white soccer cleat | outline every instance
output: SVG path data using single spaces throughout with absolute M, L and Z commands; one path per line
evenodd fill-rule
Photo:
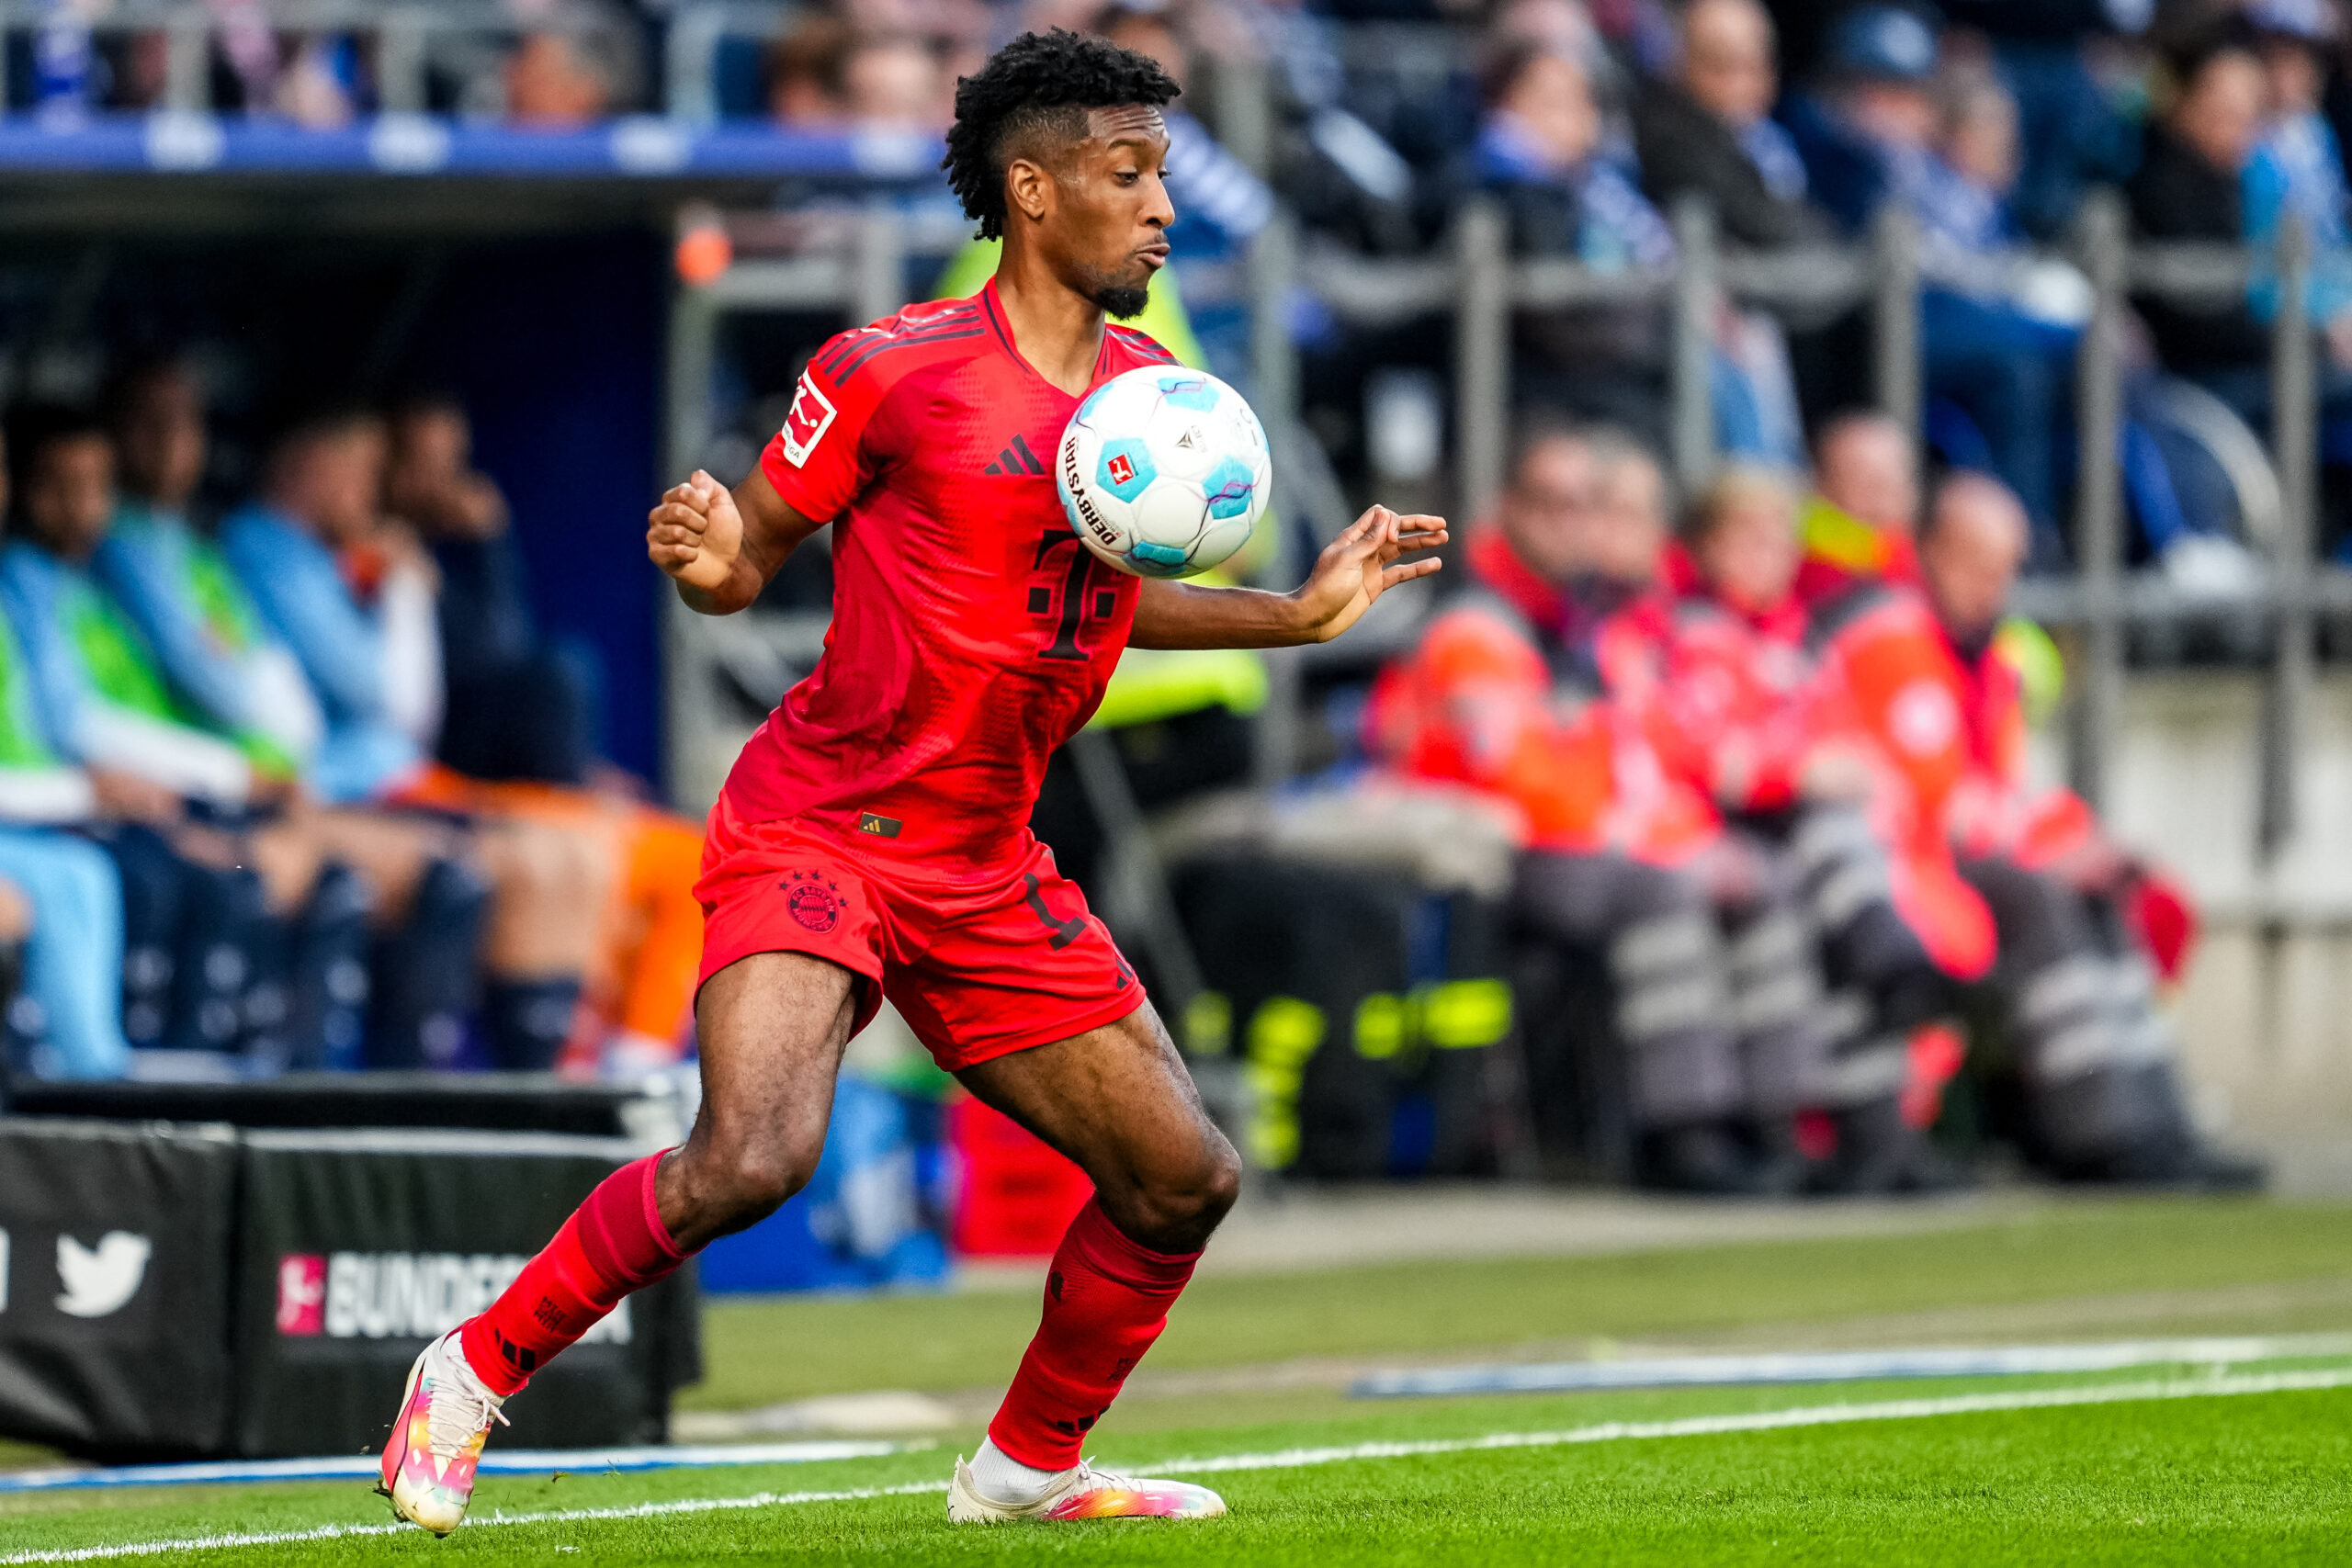
M 492 1424 L 506 1424 L 502 1399 L 484 1386 L 466 1360 L 456 1329 L 429 1344 L 412 1367 L 399 1418 L 382 1457 L 380 1491 L 390 1498 L 396 1517 L 439 1536 L 447 1536 L 462 1523 L 474 1487 L 478 1462 Z
M 947 1517 L 953 1524 L 989 1524 L 1024 1521 L 1055 1522 L 1111 1518 L 1197 1519 L 1222 1517 L 1227 1512 L 1222 1497 L 1207 1488 L 1179 1481 L 1133 1478 L 1097 1469 L 1088 1461 L 1064 1472 L 1042 1497 L 1025 1506 L 1002 1504 L 988 1498 L 978 1489 L 969 1467 L 959 1455 L 947 1499 Z

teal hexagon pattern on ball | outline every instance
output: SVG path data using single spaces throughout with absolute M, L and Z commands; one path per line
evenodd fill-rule
M 1144 577 L 1174 578 L 1194 575 L 1221 564 L 1244 544 L 1265 509 L 1272 487 L 1271 457 L 1262 427 L 1246 401 L 1230 386 L 1205 373 L 1165 365 L 1129 370 L 1090 391 L 1067 426 L 1057 450 L 1056 481 L 1070 527 L 1096 556 L 1119 570 Z

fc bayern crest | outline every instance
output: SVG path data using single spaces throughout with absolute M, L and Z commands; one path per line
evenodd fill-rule
M 829 931 L 837 924 L 844 901 L 839 893 L 837 884 L 812 878 L 789 885 L 787 895 L 787 908 L 796 921 L 813 932 L 821 933 Z

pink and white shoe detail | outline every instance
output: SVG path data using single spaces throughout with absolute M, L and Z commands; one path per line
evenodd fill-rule
M 950 1523 L 1064 1522 L 1114 1518 L 1198 1519 L 1223 1517 L 1227 1511 L 1222 1497 L 1208 1488 L 1175 1480 L 1132 1478 L 1097 1468 L 1090 1461 L 1081 1461 L 1036 1501 L 1017 1506 L 991 1499 L 979 1491 L 969 1466 L 959 1457 L 948 1495 L 947 1511 Z
M 501 1398 L 483 1385 L 466 1360 L 456 1329 L 429 1344 L 411 1370 L 399 1418 L 382 1457 L 380 1491 L 390 1498 L 396 1517 L 439 1536 L 447 1536 L 462 1522 L 473 1491 L 479 1460 L 492 1424 L 505 1424 Z

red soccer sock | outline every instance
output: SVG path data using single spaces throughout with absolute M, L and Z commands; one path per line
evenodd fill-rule
M 462 1326 L 460 1342 L 470 1368 L 492 1392 L 503 1395 L 518 1391 L 547 1360 L 577 1340 L 630 1293 L 667 1277 L 684 1258 L 660 1217 L 655 1194 L 656 1155 L 630 1163 L 604 1179 L 490 1307 Z
M 1090 1200 L 1070 1224 L 1054 1257 L 1047 1280 L 1044 1317 L 988 1434 L 998 1449 L 1023 1465 L 1061 1471 L 1078 1463 L 1086 1434 L 1113 1402 L 1125 1380 L 1163 1330 L 1169 1311 L 1191 1276 L 1200 1254 L 1169 1255 L 1146 1249 L 1114 1229 L 1095 1200 Z

